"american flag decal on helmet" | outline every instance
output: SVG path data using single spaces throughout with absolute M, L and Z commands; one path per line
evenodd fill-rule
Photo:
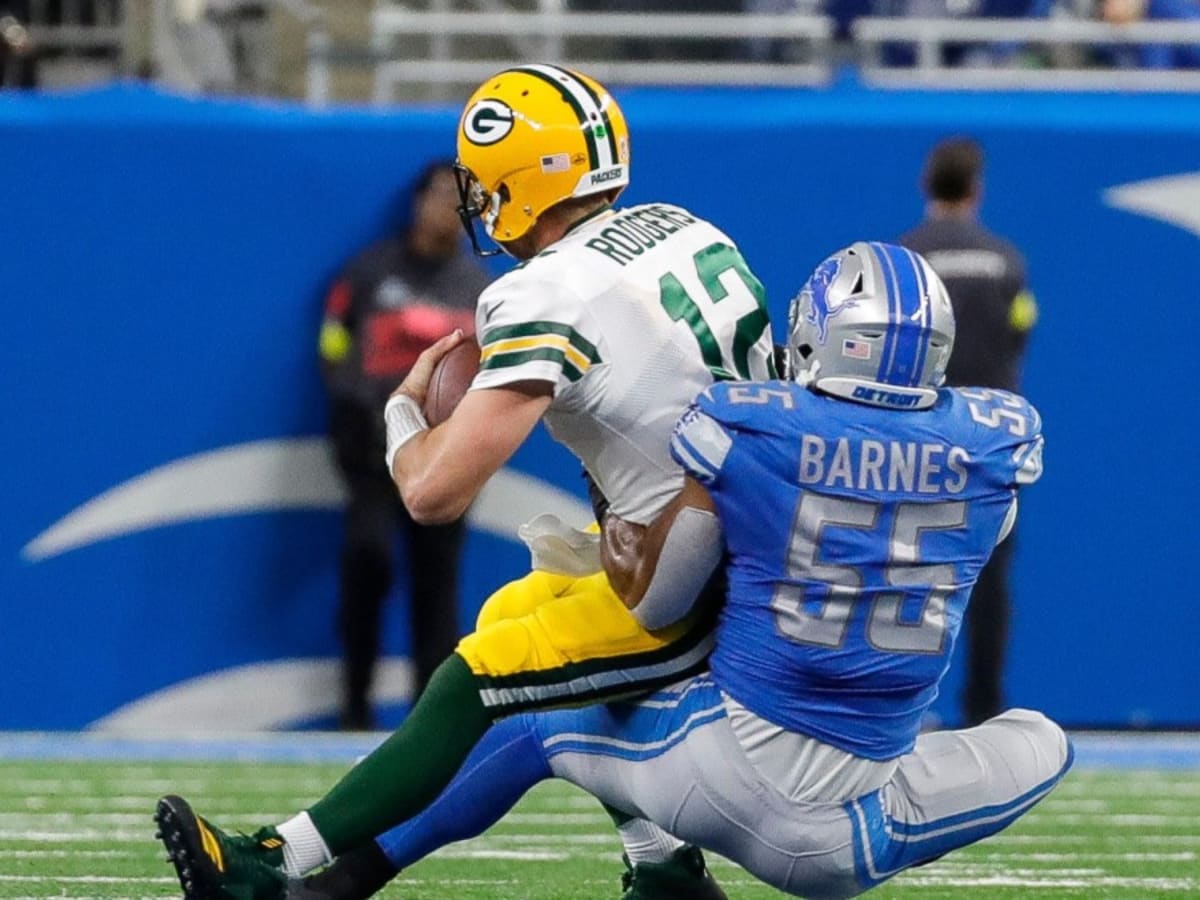
M 869 360 L 871 357 L 871 345 L 867 342 L 848 339 L 844 339 L 842 347 L 842 356 L 860 360 Z

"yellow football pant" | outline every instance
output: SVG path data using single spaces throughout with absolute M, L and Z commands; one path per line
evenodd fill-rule
M 497 590 L 482 606 L 474 633 L 463 638 L 456 649 L 481 682 L 483 704 L 499 713 L 607 699 L 657 687 L 702 669 L 711 645 L 712 617 L 696 614 L 656 633 L 643 628 L 619 599 L 603 572 L 578 578 L 536 571 Z

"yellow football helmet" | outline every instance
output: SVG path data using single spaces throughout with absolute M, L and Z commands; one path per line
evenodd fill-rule
M 503 71 L 485 81 L 468 100 L 459 124 L 457 140 L 460 214 L 474 243 L 473 219 L 480 218 L 488 235 L 498 242 L 509 242 L 523 236 L 546 209 L 563 200 L 625 187 L 629 179 L 628 128 L 620 108 L 605 88 L 586 76 L 552 65 L 527 65 Z

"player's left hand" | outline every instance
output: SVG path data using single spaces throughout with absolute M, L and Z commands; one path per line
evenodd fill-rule
M 420 407 L 424 406 L 430 382 L 436 365 L 443 357 L 466 339 L 463 329 L 455 329 L 454 331 L 438 340 L 423 351 L 418 357 L 408 374 L 397 388 L 392 392 L 391 397 L 401 394 L 407 395 L 415 401 Z

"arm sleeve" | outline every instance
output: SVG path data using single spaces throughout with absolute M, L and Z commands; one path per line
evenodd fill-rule
M 677 513 L 664 542 L 652 578 L 644 596 L 631 612 L 647 630 L 657 630 L 673 624 L 684 617 L 692 608 L 705 585 L 722 558 L 723 544 L 721 527 L 717 516 L 712 512 L 685 506 Z
M 472 384 L 471 389 L 493 388 L 525 380 L 547 381 L 553 384 L 555 396 L 583 378 L 590 369 L 602 361 L 598 347 L 600 341 L 598 330 L 581 301 L 554 284 L 511 276 L 498 282 L 481 295 L 477 312 L 477 332 L 481 350 L 481 368 Z

